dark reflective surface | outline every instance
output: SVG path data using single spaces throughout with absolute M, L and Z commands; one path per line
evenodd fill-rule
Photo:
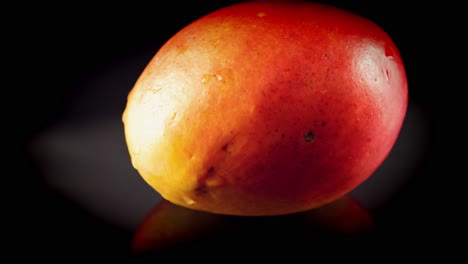
M 411 4 L 406 1 L 325 1 L 369 17 L 382 26 L 394 39 L 400 50 L 407 69 L 410 93 L 410 106 L 401 135 L 389 157 L 371 178 L 343 199 L 326 207 L 301 214 L 266 218 L 245 218 L 218 216 L 191 211 L 168 204 L 143 181 L 132 167 L 125 147 L 121 117 L 128 93 L 144 67 L 163 43 L 184 26 L 204 14 L 235 1 L 200 1 L 152 3 L 151 7 L 129 2 L 102 6 L 85 4 L 69 7 L 43 4 L 28 4 L 28 10 L 44 10 L 40 12 L 26 12 L 29 22 L 15 32 L 19 50 L 17 64 L 7 66 L 20 74 L 5 90 L 19 92 L 14 97 L 5 96 L 3 101 L 14 104 L 4 112 L 4 131 L 12 133 L 14 141 L 5 136 L 6 151 L 5 171 L 2 175 L 2 240 L 1 259 L 119 260 L 183 258 L 224 259 L 345 259 L 453 259 L 466 257 L 467 219 L 464 215 L 466 186 L 463 182 L 466 169 L 464 146 L 465 97 L 460 94 L 467 81 L 458 82 L 461 57 L 464 49 L 458 49 L 461 17 L 455 12 L 464 9 L 451 1 Z
M 328 254 L 330 250 L 324 247 L 328 243 L 336 244 L 332 250 L 338 250 L 343 239 L 362 238 L 372 233 L 374 226 L 372 216 L 360 203 L 348 194 L 332 203 L 310 211 L 287 215 L 262 217 L 250 217 L 222 215 L 193 210 L 178 206 L 164 200 L 158 203 L 137 228 L 132 239 L 132 255 L 138 257 L 177 257 L 184 258 L 191 257 L 250 256 L 272 256 L 280 254 L 286 254 L 292 257 L 302 254 L 303 256 Z

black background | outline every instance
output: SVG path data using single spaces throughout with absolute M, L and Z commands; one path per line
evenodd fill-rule
M 66 107 L 80 92 L 81 84 L 117 62 L 135 53 L 143 54 L 149 60 L 159 47 L 181 28 L 202 15 L 237 1 L 205 1 L 176 1 L 144 3 L 127 2 L 98 5 L 81 3 L 16 6 L 14 11 L 19 11 L 7 33 L 13 33 L 6 41 L 15 49 L 4 50 L 15 58 L 7 67 L 15 73 L 5 78 L 13 80 L 4 96 L 4 127 L 18 142 L 5 139 L 7 147 L 3 187 L 2 226 L 4 230 L 2 256 L 15 259 L 96 258 L 131 259 L 128 247 L 132 234 L 92 216 L 86 210 L 47 187 L 39 170 L 27 150 L 30 139 L 53 124 L 79 114 L 65 111 Z M 466 257 L 464 246 L 467 233 L 466 219 L 463 215 L 466 188 L 462 181 L 466 176 L 461 126 L 465 120 L 463 94 L 466 84 L 458 81 L 462 76 L 463 62 L 460 36 L 464 34 L 461 17 L 456 13 L 462 8 L 451 1 L 412 4 L 407 1 L 349 1 L 323 1 L 355 12 L 373 20 L 390 34 L 399 48 L 407 69 L 411 102 L 415 102 L 422 107 L 429 118 L 430 142 L 423 160 L 412 177 L 396 197 L 373 215 L 381 225 L 380 231 L 362 240 L 338 241 L 336 247 L 329 240 L 327 249 L 323 245 L 324 237 L 309 237 L 298 251 L 289 242 L 281 248 L 259 250 L 258 257 L 269 257 L 344 258 L 352 256 L 356 258 L 438 258 L 449 259 Z M 132 75 L 137 77 L 144 64 L 131 67 Z M 231 247 L 244 243 L 238 236 L 238 241 L 223 241 Z M 220 243 L 207 244 L 207 251 L 215 252 Z M 125 97 L 127 91 L 118 91 L 110 99 Z M 121 104 L 108 111 L 119 111 L 124 108 Z M 266 239 L 256 247 L 270 246 Z M 237 254 L 243 257 L 242 246 Z M 86 109 L 88 114 L 96 109 Z

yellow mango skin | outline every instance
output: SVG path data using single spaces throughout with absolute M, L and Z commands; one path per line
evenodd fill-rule
M 350 191 L 369 177 L 388 155 L 399 133 L 407 108 L 407 82 L 403 63 L 396 46 L 385 32 L 369 20 L 333 7 L 307 2 L 245 2 L 218 10 L 195 21 L 177 33 L 163 45 L 146 67 L 130 92 L 122 118 L 128 148 L 132 163 L 144 180 L 166 199 L 181 206 L 214 213 L 237 215 L 279 215 L 309 210 L 333 201 Z

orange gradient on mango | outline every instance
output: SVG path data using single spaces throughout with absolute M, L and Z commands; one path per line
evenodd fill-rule
M 402 59 L 394 42 L 379 26 L 367 19 L 335 7 L 309 2 L 259 2 L 239 3 L 210 13 L 183 28 L 165 43 L 147 65 L 128 96 L 126 107 L 122 117 L 127 144 L 132 163 L 144 180 L 166 199 L 177 205 L 213 213 L 248 216 L 277 215 L 300 212 L 319 207 L 346 194 L 370 177 L 387 156 L 396 141 L 407 109 L 407 82 Z

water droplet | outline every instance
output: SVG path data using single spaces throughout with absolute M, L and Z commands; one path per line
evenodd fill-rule
M 191 205 L 195 203 L 195 201 L 188 197 L 182 196 L 182 199 L 184 202 L 185 203 L 188 205 Z
M 223 81 L 223 79 L 222 75 L 216 74 L 204 74 L 201 80 L 201 81 L 203 84 L 207 84 L 210 80 L 213 76 L 214 77 L 219 81 Z
M 204 74 L 201 80 L 201 81 L 203 84 L 207 84 L 209 81 L 212 75 L 208 74 Z
M 177 112 L 174 112 L 171 118 L 171 121 L 174 121 L 175 120 L 177 116 Z

